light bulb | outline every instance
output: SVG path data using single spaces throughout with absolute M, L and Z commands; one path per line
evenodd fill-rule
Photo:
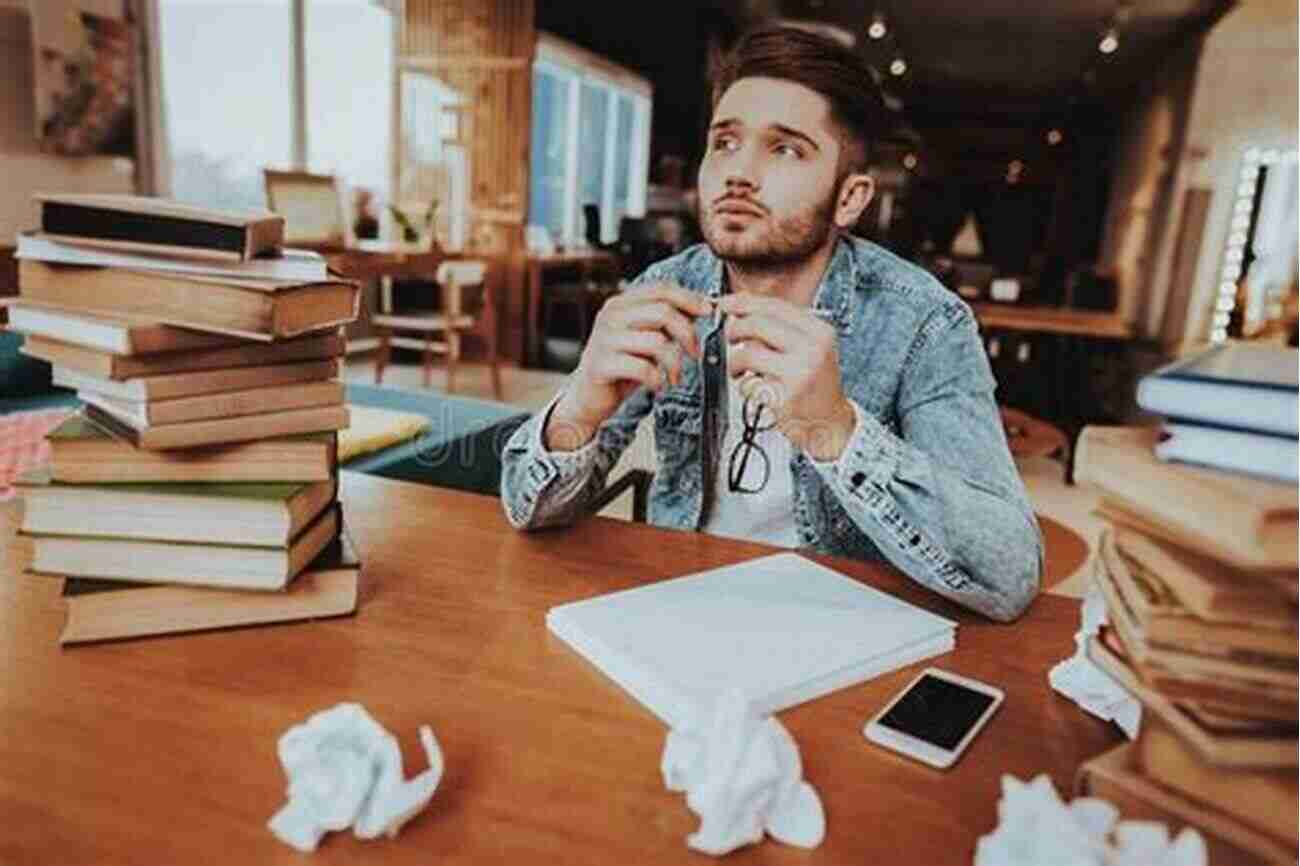
M 900 57 L 897 57 L 891 63 L 889 69 L 894 76 L 902 76 L 907 70 L 907 65 L 904 59 Z
M 1101 53 L 1109 55 L 1117 51 L 1119 44 L 1118 34 L 1113 27 L 1108 29 L 1099 43 L 1098 49 Z
M 876 13 L 873 17 L 867 31 L 868 36 L 874 40 L 878 40 L 882 39 L 887 35 L 888 31 L 884 18 L 880 13 Z

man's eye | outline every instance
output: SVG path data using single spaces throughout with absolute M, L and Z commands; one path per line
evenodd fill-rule
M 775 145 L 774 152 L 781 156 L 796 158 L 800 158 L 804 155 L 801 150 L 795 146 L 787 143 Z
M 716 136 L 713 142 L 713 150 L 718 151 L 734 151 L 737 146 L 737 142 L 734 136 Z

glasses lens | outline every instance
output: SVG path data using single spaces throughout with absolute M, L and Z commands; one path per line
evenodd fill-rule
M 742 440 L 733 450 L 729 462 L 729 488 L 731 492 L 750 493 L 758 493 L 766 486 L 770 472 L 770 460 L 762 448 L 746 440 Z M 754 470 L 749 471 L 751 454 L 755 455 Z
M 775 428 L 775 414 L 765 403 L 752 397 L 746 397 L 742 407 L 742 417 L 748 432 L 761 432 Z

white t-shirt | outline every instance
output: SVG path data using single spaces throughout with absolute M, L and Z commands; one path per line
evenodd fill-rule
M 762 542 L 790 548 L 800 545 L 795 521 L 791 464 L 793 446 L 785 436 L 774 428 L 758 432 L 754 441 L 766 454 L 770 463 L 770 472 L 766 485 L 757 493 L 731 492 L 729 482 L 730 457 L 741 441 L 744 428 L 743 411 L 744 398 L 739 391 L 738 380 L 728 376 L 729 419 L 725 438 L 719 455 L 714 505 L 702 530 L 711 534 Z M 754 490 L 763 479 L 763 459 L 757 452 L 750 452 L 742 487 Z

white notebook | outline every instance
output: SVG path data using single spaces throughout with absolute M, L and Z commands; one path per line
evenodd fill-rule
M 783 553 L 552 608 L 547 615 L 548 628 L 672 727 L 690 725 L 727 687 L 741 687 L 761 713 L 775 712 L 953 649 L 957 624 L 865 585 L 793 553 Z

